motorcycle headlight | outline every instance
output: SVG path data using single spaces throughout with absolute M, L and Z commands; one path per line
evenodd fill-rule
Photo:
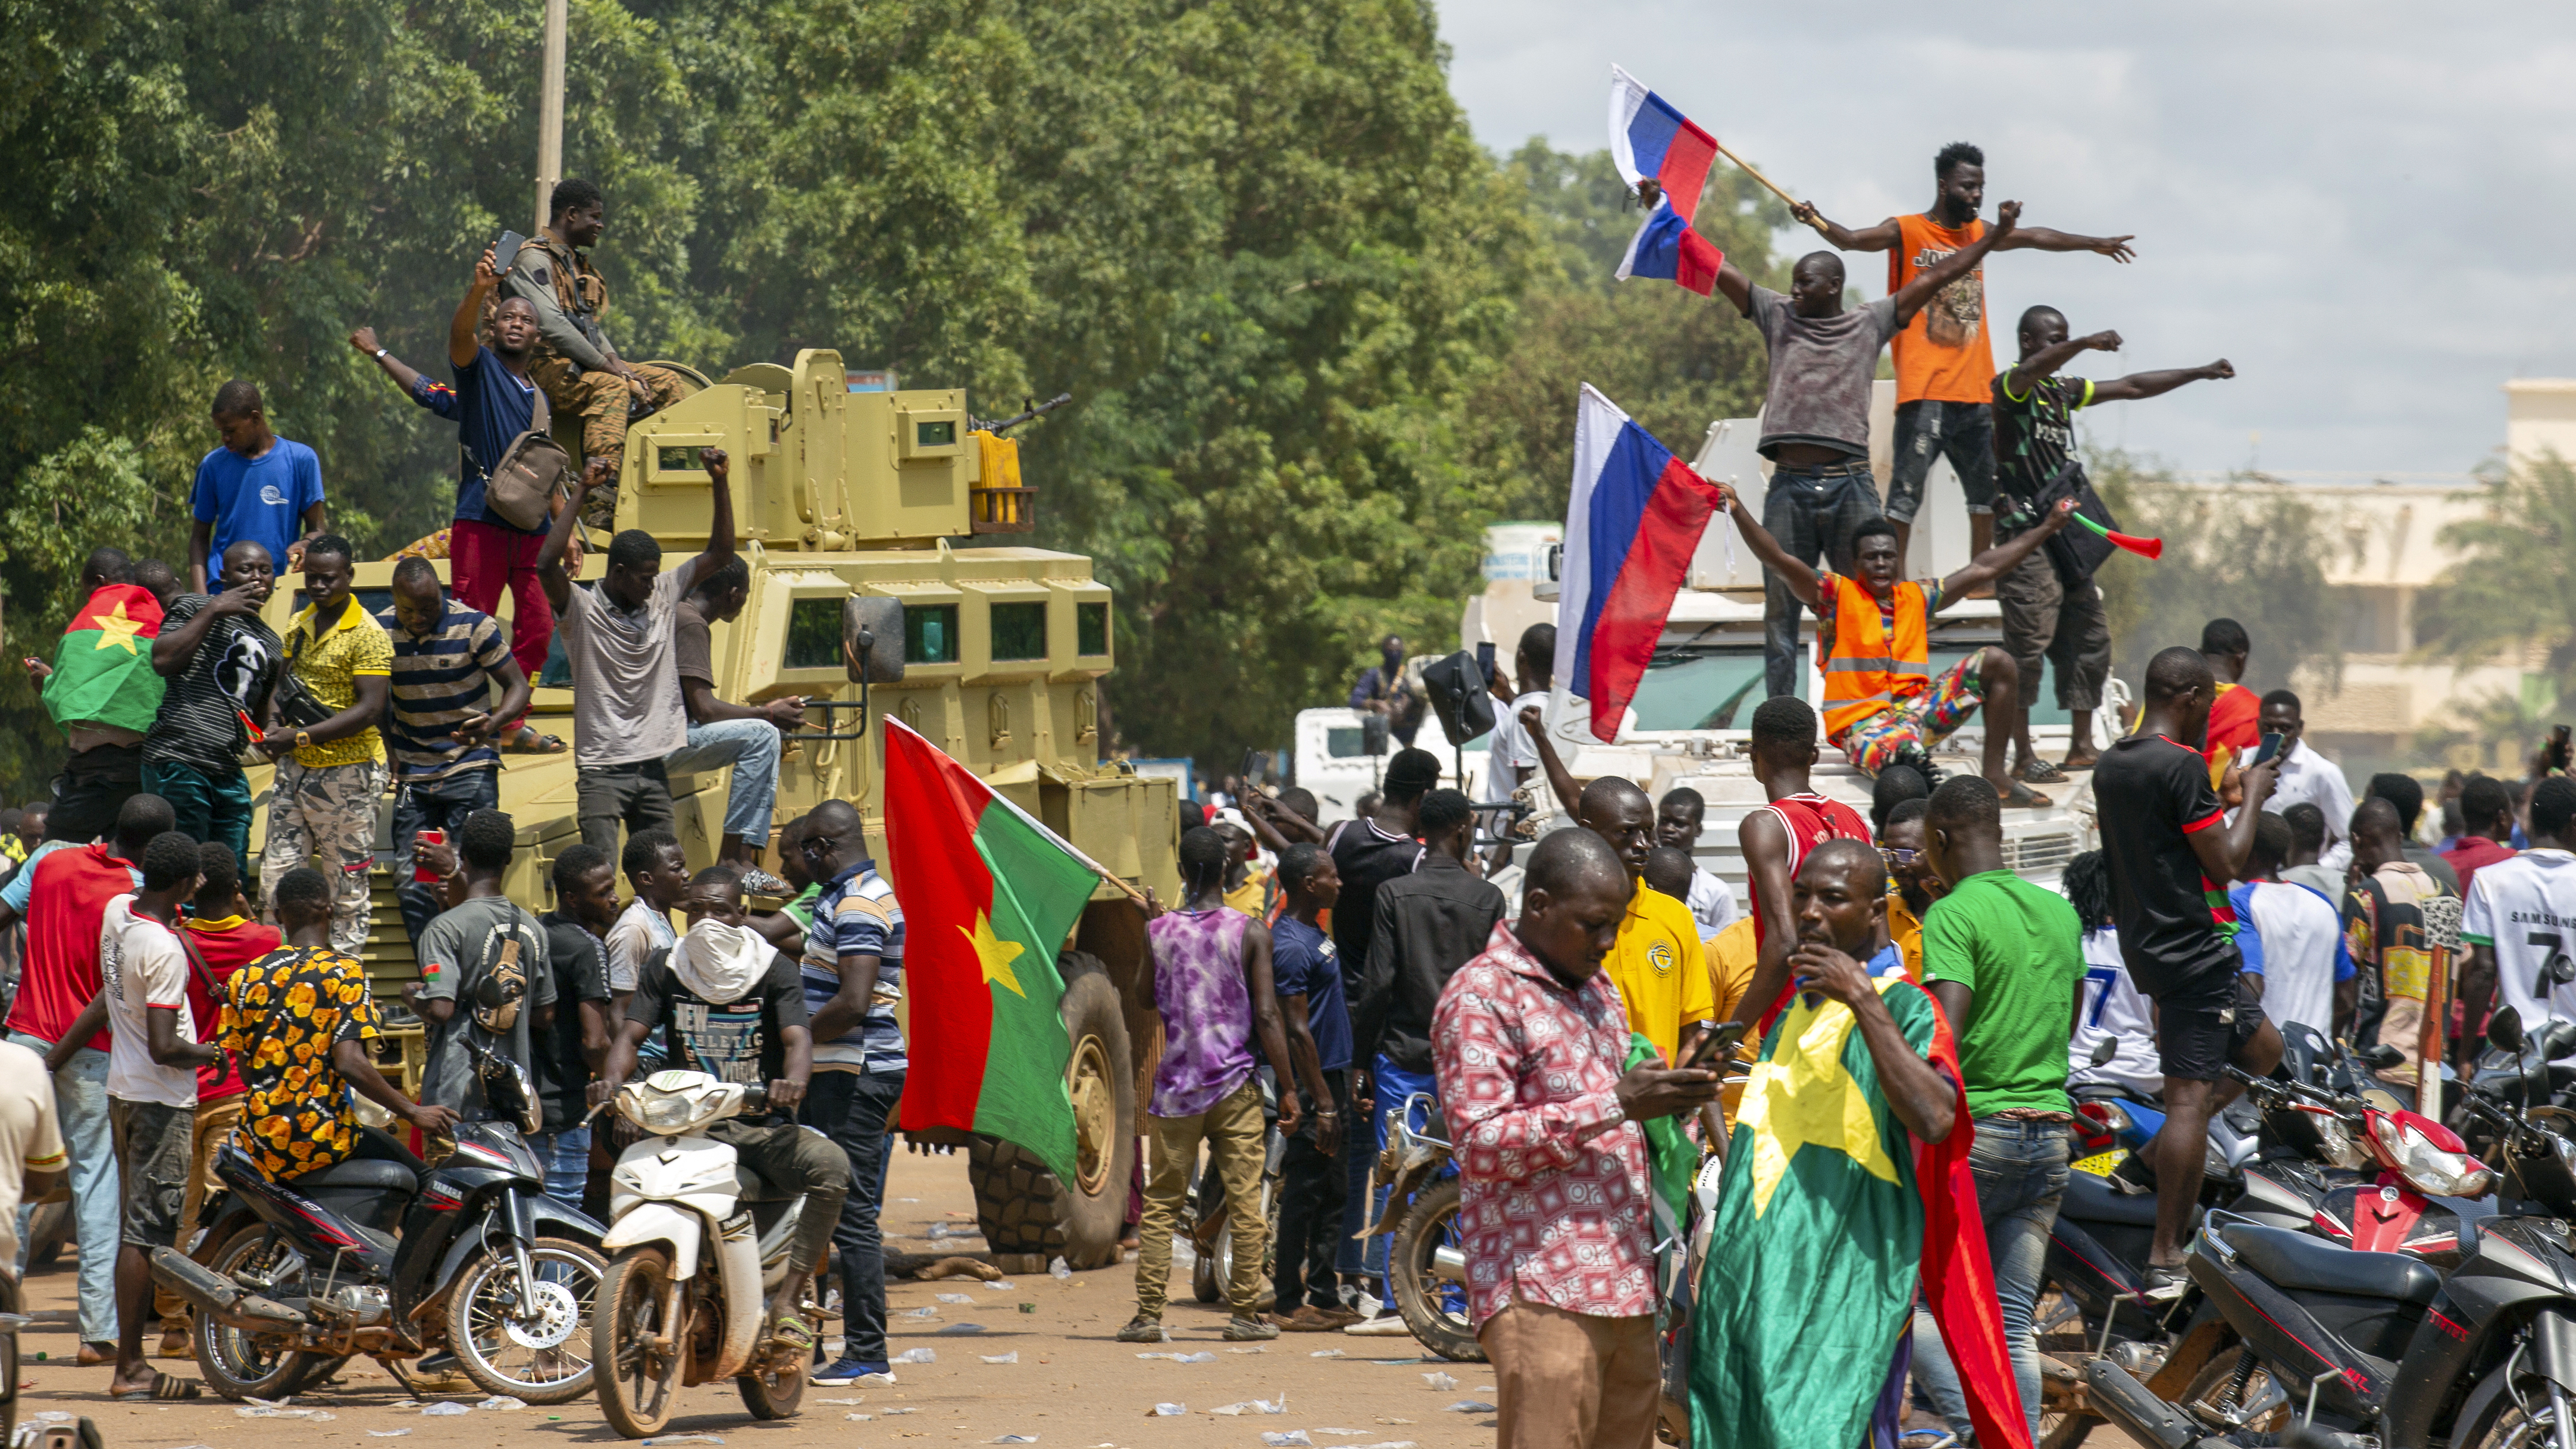
M 678 1135 L 721 1114 L 722 1103 L 700 1094 L 664 1091 L 648 1082 L 629 1085 L 620 1090 L 618 1101 L 618 1111 L 638 1127 L 656 1135 Z
M 2328 1114 L 2314 1114 L 2307 1118 L 2317 1135 L 2326 1160 L 2333 1167 L 2349 1170 L 2356 1170 L 2368 1164 L 2369 1154 L 2356 1142 L 2340 1117 Z
M 2391 1151 L 2401 1173 L 2420 1191 L 2428 1195 L 2474 1197 L 2482 1195 L 2494 1186 L 2494 1174 L 2474 1157 L 2442 1148 L 2412 1124 L 2400 1124 L 2395 1131 Z

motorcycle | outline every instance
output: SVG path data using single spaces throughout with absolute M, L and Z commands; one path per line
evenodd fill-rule
M 2439 1442 L 2482 1449 L 2576 1449 L 2568 1395 L 2576 1389 L 2576 1250 L 2566 1218 L 2576 1214 L 2576 1143 L 2564 1131 L 2576 1115 L 2554 1107 L 2525 1108 L 2475 1088 L 2462 1096 L 2461 1108 L 2493 1129 L 2498 1167 L 2441 1146 L 2414 1114 L 2372 1110 L 2409 1176 L 2446 1175 L 2472 1187 L 2500 1177 L 2507 1206 L 2467 1229 L 2459 1263 L 2447 1276 L 2415 1256 L 2340 1249 L 2313 1238 L 2212 1213 L 2195 1238 L 2189 1272 L 2244 1343 L 2221 1396 L 2178 1406 L 2160 1401 L 2112 1361 L 2095 1360 L 2083 1372 L 2095 1406 L 2141 1442 L 2171 1449 L 2220 1449 L 2245 1432 L 2283 1434 L 2281 1442 L 2332 1449 Z M 2508 1008 L 2490 1031 L 2500 1046 L 2519 1047 L 2520 1031 Z
M 1416 1092 L 1389 1122 L 1389 1139 L 1372 1170 L 1371 1186 L 1389 1188 L 1385 1206 L 1360 1237 L 1391 1233 L 1387 1274 L 1398 1312 L 1422 1346 L 1452 1361 L 1485 1362 L 1468 1310 L 1466 1266 L 1459 1223 L 1461 1192 L 1445 1124 L 1430 1094 Z
M 226 1399 L 283 1398 L 325 1379 L 352 1355 L 368 1353 L 408 1385 L 409 1363 L 444 1346 L 479 1389 L 534 1404 L 569 1403 L 591 1389 L 589 1306 L 603 1271 L 600 1224 L 544 1194 L 542 1166 L 511 1120 L 459 1122 L 452 1150 L 432 1166 L 379 1128 L 360 1125 L 355 1157 L 293 1178 L 271 1182 L 248 1155 L 228 1144 L 216 1154 L 214 1172 L 231 1194 L 231 1204 L 204 1238 L 204 1262 L 168 1246 L 151 1252 L 153 1279 L 191 1304 L 195 1353 L 206 1382 Z M 535 1092 L 519 1064 L 469 1040 L 465 1043 L 492 1110 L 526 1123 L 538 1122 Z
M 754 1419 L 781 1420 L 799 1412 L 809 1362 L 807 1349 L 765 1339 L 766 1299 L 785 1278 L 805 1197 L 778 1192 L 739 1162 L 735 1147 L 702 1134 L 713 1123 L 769 1110 L 765 1086 L 725 1082 L 703 1072 L 673 1069 L 624 1084 L 613 1099 L 615 1111 L 647 1135 L 621 1153 L 612 1175 L 611 1222 L 601 1246 L 612 1255 L 593 1308 L 592 1338 L 609 1349 L 597 1383 L 603 1413 L 622 1436 L 643 1439 L 667 1425 L 676 1388 L 731 1377 Z M 803 1312 L 819 1332 L 821 1311 L 809 1304 Z

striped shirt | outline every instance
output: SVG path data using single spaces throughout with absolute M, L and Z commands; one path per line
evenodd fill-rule
M 392 641 L 391 697 L 386 732 L 397 784 L 426 784 L 474 770 L 498 768 L 499 756 L 489 743 L 467 748 L 453 737 L 456 723 L 491 706 L 491 672 L 510 656 L 498 624 L 489 615 L 450 601 L 435 631 L 417 638 L 401 626 L 392 608 L 376 617 Z
M 870 861 L 862 860 L 832 880 L 815 900 L 800 969 L 809 1016 L 818 1013 L 838 993 L 841 983 L 840 958 L 850 955 L 876 955 L 881 961 L 872 997 L 861 1025 L 837 1040 L 813 1042 L 814 1069 L 877 1073 L 903 1072 L 908 1065 L 906 1046 L 896 1014 L 901 995 L 904 918 L 895 894 Z

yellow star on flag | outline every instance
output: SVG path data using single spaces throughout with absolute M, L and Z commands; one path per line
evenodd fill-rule
M 112 612 L 93 615 L 91 621 L 99 628 L 100 636 L 94 648 L 102 650 L 112 646 L 121 647 L 130 655 L 139 653 L 133 641 L 145 621 L 129 618 L 124 601 L 118 600 Z
M 1812 1008 L 1801 998 L 1781 1025 L 1780 1045 L 1772 1059 L 1755 1065 L 1744 1095 L 1741 1121 L 1752 1128 L 1755 1215 L 1761 1217 L 1798 1150 L 1807 1147 L 1843 1152 L 1872 1176 L 1892 1184 L 1900 1180 L 1885 1149 L 1869 1097 L 1843 1064 L 1844 1049 L 1857 1021 L 1848 1007 L 1829 999 Z
M 992 931 L 988 914 L 979 911 L 973 928 L 959 927 L 961 933 L 967 936 L 977 956 L 984 981 L 989 984 L 997 982 L 1026 999 L 1026 993 L 1017 981 L 1010 964 L 1027 949 L 1020 942 L 1000 939 Z

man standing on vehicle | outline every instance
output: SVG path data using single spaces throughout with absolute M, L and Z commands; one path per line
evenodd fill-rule
M 906 922 L 896 895 L 867 855 L 859 812 L 845 801 L 826 801 L 808 815 L 796 839 L 807 873 L 824 887 L 814 904 L 801 962 L 802 991 L 812 1026 L 813 1085 L 799 1120 L 829 1138 L 845 1155 L 848 1187 L 831 1236 L 841 1275 L 844 1344 L 841 1359 L 816 1381 L 842 1381 L 886 1370 L 884 1267 L 880 1221 L 891 1140 L 889 1128 L 906 1080 L 910 1058 L 896 1012 L 902 996 Z
M 49 716 L 63 733 L 69 753 L 52 785 L 47 839 L 83 845 L 112 833 L 121 807 L 139 791 L 145 746 L 165 693 L 163 682 L 150 666 L 151 648 L 137 641 L 158 633 L 163 613 L 156 599 L 137 583 L 134 561 L 120 549 L 105 547 L 94 550 L 83 564 L 78 586 L 84 601 L 58 642 L 52 664 L 30 658 L 27 668 Z
M 604 851 L 615 851 L 621 823 L 630 831 L 670 827 L 675 819 L 664 761 L 687 746 L 686 716 L 670 706 L 680 698 L 674 642 L 680 601 L 735 557 L 736 542 L 728 457 L 721 448 L 700 449 L 700 465 L 710 477 L 711 518 L 706 548 L 666 572 L 660 542 L 642 529 L 628 529 L 612 538 L 604 578 L 592 589 L 575 589 L 564 562 L 586 495 L 614 477 L 609 465 L 594 459 L 584 474 L 574 504 L 557 517 L 537 560 L 548 598 L 557 612 L 573 680 L 578 745 L 575 753 L 577 810 L 582 839 Z
M 221 443 L 200 460 L 191 489 L 190 592 L 208 593 L 209 559 L 222 560 L 235 542 L 246 538 L 261 544 L 281 573 L 300 570 L 306 546 L 328 533 L 327 506 L 318 458 L 308 446 L 278 437 L 268 424 L 259 387 L 243 379 L 231 379 L 218 388 L 209 411 Z
M 2242 806 L 2231 823 L 2213 790 L 2202 751 L 2216 679 L 2200 651 L 2176 646 L 2154 656 L 2147 669 L 2139 727 L 2104 754 L 2093 779 L 2105 855 L 2117 894 L 2119 944 L 2132 980 L 2157 1005 L 2168 1117 L 2156 1140 L 2157 1218 L 2146 1288 L 2149 1297 L 2169 1301 L 2184 1289 L 2184 1239 L 2205 1163 L 2208 1118 L 2241 1090 L 2223 1077 L 2228 1064 L 2259 1075 L 2278 1063 L 2283 1044 L 2245 982 L 2224 887 L 2244 872 L 2261 812 L 2275 785 L 2276 760 L 2245 769 Z
M 1945 287 L 1975 270 L 1987 252 L 2014 234 L 2020 204 L 2006 201 L 1999 209 L 1998 224 L 1961 249 L 1933 263 L 1888 296 L 1854 311 L 1844 310 L 1845 270 L 1834 252 L 1812 252 L 1795 263 L 1789 297 L 1754 284 L 1733 262 L 1721 261 L 1714 287 L 1754 323 L 1766 343 L 1770 374 L 1757 450 L 1776 464 L 1766 492 L 1763 523 L 1783 554 L 1805 565 L 1824 557 L 1837 572 L 1849 569 L 1853 529 L 1881 512 L 1869 463 L 1869 403 L 1879 350 Z M 1766 557 L 1765 658 L 1767 693 L 1774 697 L 1796 692 L 1796 644 L 1800 599 Z
M 554 412 L 582 418 L 584 456 L 609 464 L 607 486 L 573 502 L 593 508 L 593 526 L 605 526 L 613 513 L 627 430 L 633 419 L 656 412 L 687 395 L 692 387 L 678 374 L 661 366 L 629 364 L 620 357 L 602 329 L 608 291 L 588 256 L 605 229 L 604 198 L 599 186 L 582 178 L 559 181 L 550 196 L 550 223 L 510 261 L 503 283 L 508 297 L 523 300 L 534 309 L 538 335 L 527 374 L 545 391 Z
M 683 773 L 732 766 L 718 859 L 736 868 L 747 894 L 787 895 L 787 882 L 759 868 L 768 843 L 778 782 L 783 733 L 802 727 L 805 705 L 802 696 L 783 696 L 753 707 L 731 703 L 716 695 L 710 623 L 738 621 L 749 599 L 749 563 L 738 555 L 699 584 L 679 606 L 674 635 L 676 672 L 688 721 L 686 747 L 665 762 L 667 771 Z
M 249 721 L 267 719 L 271 692 L 284 662 L 283 641 L 257 616 L 274 588 L 271 563 L 262 544 L 245 538 L 223 554 L 223 593 L 182 596 L 165 612 L 162 629 L 151 648 L 153 670 L 166 682 L 160 709 L 143 747 L 142 788 L 171 802 L 178 828 L 197 840 L 222 842 L 236 854 L 237 866 L 245 867 L 254 799 L 238 759 L 249 743 Z
M 1160 1342 L 1179 1216 L 1205 1140 L 1232 1205 L 1258 1203 L 1266 1152 L 1262 1086 L 1255 1073 L 1254 1039 L 1263 1057 L 1274 1063 L 1290 1060 L 1273 978 L 1269 928 L 1223 904 L 1223 883 L 1230 851 L 1222 835 L 1203 827 L 1186 832 L 1178 847 L 1185 898 L 1179 907 L 1148 920 L 1155 998 L 1169 1040 L 1147 1110 L 1150 1151 L 1136 1280 L 1137 1312 L 1116 1334 L 1119 1342 Z M 1232 1314 L 1222 1334 L 1230 1342 L 1277 1338 L 1280 1329 L 1257 1316 L 1261 1273 L 1268 1226 L 1257 1212 L 1229 1213 L 1234 1260 L 1225 1291 Z M 1294 1081 L 1278 1081 L 1279 1131 L 1293 1136 L 1304 1117 Z
M 1987 329 L 1981 264 L 1949 280 L 1892 339 L 1897 387 L 1894 458 L 1886 515 L 1897 524 L 1901 557 L 1922 504 L 1928 473 L 1936 456 L 1948 456 L 1960 481 L 1970 514 L 1972 555 L 1990 547 L 1996 475 L 1988 386 L 1995 372 Z M 1792 210 L 1798 220 L 1816 229 L 1836 250 L 1889 252 L 1888 292 L 1893 296 L 1925 271 L 1978 242 L 1988 230 L 1979 217 L 1985 180 L 1983 151 L 1972 143 L 1952 142 L 1935 156 L 1936 200 L 1927 212 L 1887 218 L 1875 226 L 1856 231 L 1831 223 L 1809 202 Z M 2089 251 L 2125 263 L 2133 259 L 2129 236 L 2089 237 L 2033 227 L 2013 229 L 1994 250 Z
M 1440 995 L 1431 1025 L 1432 1054 L 1461 1180 L 1458 1232 L 1464 1251 L 1470 1314 L 1498 1381 L 1501 1449 L 1550 1449 L 1570 1445 L 1645 1449 L 1653 1443 L 1660 1402 L 1650 1198 L 1643 1122 L 1696 1111 L 1717 1097 L 1718 1073 L 1648 1063 L 1626 1070 L 1631 1041 L 1628 1013 L 1603 966 L 1630 911 L 1633 889 L 1616 851 L 1591 831 L 1560 830 L 1543 837 L 1530 854 L 1521 918 L 1495 926 L 1486 949 L 1454 974 Z
M 739 1160 L 774 1191 L 806 1196 L 786 1274 L 766 1305 L 766 1338 L 782 1346 L 813 1347 L 813 1329 L 798 1309 L 813 1272 L 843 1219 L 842 1202 L 850 1192 L 849 1161 L 832 1142 L 794 1120 L 807 1095 L 813 1061 L 804 988 L 791 961 L 745 928 L 738 884 L 729 868 L 703 870 L 691 883 L 686 908 L 693 919 L 692 936 L 645 969 L 589 1097 L 594 1106 L 609 1101 L 635 1071 L 640 1044 L 659 1029 L 671 1068 L 705 1072 L 727 1082 L 767 1083 L 768 1116 L 758 1120 L 738 1116 L 711 1125 L 706 1135 L 735 1148 Z M 725 928 L 699 933 L 696 922 Z
M 1863 520 L 1851 530 L 1849 547 L 1856 577 L 1829 570 L 1819 574 L 1773 539 L 1728 488 L 1721 494 L 1752 551 L 1763 561 L 1773 584 L 1817 612 L 1817 663 L 1824 676 L 1823 705 L 1828 738 L 1858 768 L 1873 775 L 1899 763 L 1928 767 L 1930 752 L 1983 704 L 1986 714 L 1983 774 L 2007 807 L 2040 809 L 2051 802 L 2006 773 L 2006 748 L 2022 717 L 2024 677 L 2013 655 L 1992 645 L 1970 653 L 1935 680 L 1930 667 L 1929 618 L 2013 569 L 2073 518 L 2074 501 L 2064 500 L 2034 527 L 1978 556 L 1945 579 L 1902 580 L 1894 526 L 1882 520 Z
M 2040 1357 L 2032 1328 L 2050 1233 L 2066 1186 L 2072 1105 L 2066 1091 L 2068 1048 L 2086 971 L 2079 918 L 2065 898 L 2022 879 L 2006 866 L 1998 802 L 1981 781 L 1963 776 L 1946 782 L 1932 795 L 1922 829 L 1932 872 L 1952 885 L 1923 918 L 1923 983 L 1945 1012 L 1954 1034 L 1975 1134 L 1969 1156 L 2008 1348 L 2030 1432 L 2035 1438 L 2041 1408 Z M 1963 1439 L 1974 1433 L 1963 1396 L 1938 1392 L 1943 1376 L 1933 1375 L 1935 1403 Z M 1938 1336 L 1917 1331 L 1916 1354 L 1948 1364 Z
M 1746 863 L 1750 909 L 1758 959 L 1751 982 L 1734 1007 L 1730 1019 L 1747 1023 L 1766 1022 L 1787 998 L 1788 960 L 1799 941 L 1791 885 L 1807 853 L 1828 840 L 1872 841 L 1868 823 L 1851 807 L 1813 791 L 1810 773 L 1818 757 L 1816 714 L 1803 700 L 1786 694 L 1765 700 L 1753 713 L 1750 732 L 1751 769 L 1769 804 L 1748 812 L 1738 824 L 1739 846 Z
M 386 790 L 385 753 L 379 729 L 390 695 L 393 649 L 387 631 L 355 600 L 352 545 L 336 534 L 323 534 L 304 545 L 303 564 L 309 605 L 293 617 L 285 644 L 291 672 L 330 715 L 304 728 L 281 723 L 265 731 L 255 746 L 277 763 L 260 871 L 267 917 L 275 919 L 274 884 L 309 859 L 319 859 L 337 880 L 333 943 L 343 954 L 358 955 L 364 947 L 373 909 L 367 873 L 373 863 L 377 808 Z
M 392 606 L 377 618 L 393 646 L 387 738 L 397 793 L 390 832 L 396 893 L 406 932 L 418 957 L 424 933 L 440 908 L 438 887 L 417 880 L 414 866 L 422 830 L 456 831 L 476 812 L 498 807 L 500 759 L 490 742 L 497 727 L 524 712 L 532 693 L 529 677 L 502 641 L 499 626 L 487 613 L 448 599 L 428 561 L 412 556 L 396 565 L 392 579 Z

